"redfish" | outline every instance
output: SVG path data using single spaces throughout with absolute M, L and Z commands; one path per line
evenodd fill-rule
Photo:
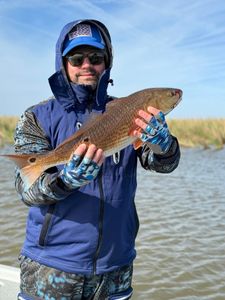
M 182 90 L 173 88 L 149 88 L 134 93 L 126 97 L 118 98 L 108 103 L 104 113 L 91 116 L 89 120 L 75 133 L 56 148 L 51 151 L 38 154 L 15 154 L 1 155 L 15 162 L 20 169 L 21 177 L 28 189 L 44 171 L 51 167 L 67 163 L 75 150 L 81 143 L 94 144 L 103 150 L 106 157 L 110 156 L 131 144 L 137 149 L 143 144 L 141 140 L 136 137 L 132 136 L 132 131 L 139 130 L 134 122 L 139 110 L 143 110 L 147 111 L 147 106 L 152 106 L 167 114 L 176 107 L 182 98 Z

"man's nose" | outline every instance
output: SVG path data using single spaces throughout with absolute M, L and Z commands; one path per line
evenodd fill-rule
M 86 66 L 89 65 L 87 66 L 91 65 L 91 63 L 88 57 L 85 57 L 83 63 L 82 62 L 82 67 L 85 66 Z

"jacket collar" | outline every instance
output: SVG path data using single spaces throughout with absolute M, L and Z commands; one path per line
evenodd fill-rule
M 93 108 L 98 109 L 104 109 L 107 101 L 107 89 L 109 81 L 110 69 L 106 69 L 102 74 L 99 80 L 98 85 L 95 92 L 93 92 L 90 86 L 72 84 L 69 82 L 63 69 L 54 73 L 49 79 L 49 83 L 52 91 L 57 101 L 63 106 L 65 110 L 70 110 L 75 108 L 82 111 L 88 107 L 88 103 L 93 102 Z

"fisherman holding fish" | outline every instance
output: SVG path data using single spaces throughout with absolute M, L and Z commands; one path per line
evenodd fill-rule
M 56 72 L 48 79 L 53 95 L 47 100 L 31 107 L 25 111 L 17 125 L 15 136 L 15 155 L 7 156 L 16 162 L 16 188 L 23 202 L 30 207 L 27 220 L 26 237 L 20 255 L 21 281 L 19 299 L 55 299 L 60 300 L 101 299 L 115 300 L 130 299 L 132 295 L 132 282 L 133 262 L 136 256 L 135 241 L 139 226 L 135 203 L 137 160 L 144 169 L 164 173 L 170 173 L 178 166 L 180 155 L 178 140 L 171 135 L 164 116 L 181 100 L 182 92 L 177 89 L 151 89 L 119 99 L 111 97 L 107 94 L 108 83 L 113 83 L 109 76 L 113 60 L 110 34 L 104 24 L 96 20 L 86 20 L 72 21 L 62 29 L 56 45 Z

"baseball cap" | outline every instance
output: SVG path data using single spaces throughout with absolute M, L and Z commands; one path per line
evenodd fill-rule
M 105 47 L 105 43 L 99 30 L 96 25 L 92 24 L 80 23 L 75 26 L 68 34 L 65 41 L 62 56 L 65 56 L 69 51 L 78 46 L 85 45 L 87 45 L 95 47 L 100 49 L 104 49 Z

